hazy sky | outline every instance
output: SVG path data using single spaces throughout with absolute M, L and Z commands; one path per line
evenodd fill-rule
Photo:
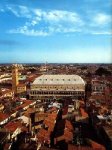
M 111 28 L 112 24 L 111 13 L 111 0 L 0 0 L 0 63 L 7 63 L 28 62 L 33 63 L 44 62 L 71 63 L 111 63 L 111 45 L 112 35 Z

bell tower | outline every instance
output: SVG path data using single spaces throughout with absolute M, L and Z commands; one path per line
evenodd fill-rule
M 19 65 L 15 64 L 13 65 L 12 66 L 12 91 L 14 91 L 14 95 L 17 91 L 18 79 L 18 66 Z

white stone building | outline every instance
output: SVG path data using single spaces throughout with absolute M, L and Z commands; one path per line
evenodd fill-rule
M 30 97 L 32 99 L 36 99 L 34 100 L 38 99 L 50 97 L 63 97 L 67 96 L 69 97 L 71 96 L 75 98 L 84 97 L 85 93 L 85 82 L 80 76 L 76 75 L 41 75 L 40 77 L 36 78 L 34 82 L 33 82 L 31 86 Z

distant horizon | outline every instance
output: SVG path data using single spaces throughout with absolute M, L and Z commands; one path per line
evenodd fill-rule
M 112 63 L 112 58 L 111 41 L 112 35 L 111 26 L 112 22 L 111 15 L 111 0 L 102 0 L 101 2 L 97 0 L 50 0 L 39 0 L 35 1 L 29 0 L 20 1 L 8 0 L 0 0 L 0 27 L 0 63 L 34 63 L 41 62 L 64 63 L 108 63 Z
M 86 63 L 82 63 L 78 62 L 80 63 L 75 63 L 74 62 L 72 63 L 73 62 L 69 63 L 64 62 L 66 63 L 62 62 L 63 63 L 55 62 L 47 62 L 47 64 L 83 64 L 81 65 L 86 64 L 100 64 L 98 65 L 102 64 L 107 65 L 105 64 L 110 64 L 111 66 L 112 63 L 93 63 L 95 62 L 89 63 L 90 62 Z M 46 64 L 46 62 L 39 62 L 31 63 L 27 62 L 27 63 L 22 62 L 24 63 L 21 62 L 17 63 L 0 63 L 0 65 L 4 64 L 2 65 L 7 64 Z

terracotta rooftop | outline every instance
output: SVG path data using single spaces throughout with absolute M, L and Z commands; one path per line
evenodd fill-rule
M 12 91 L 11 89 L 7 89 L 3 91 L 0 93 L 3 95 L 13 92 Z
M 73 137 L 73 132 L 70 132 L 69 129 L 65 128 L 67 129 L 64 129 L 64 134 L 65 140 L 66 142 L 71 141 L 72 141 Z
M 83 117 L 87 118 L 88 116 L 88 115 L 83 108 L 80 108 L 80 110 L 82 117 Z
M 10 116 L 4 113 L 0 112 L 0 122 L 1 122 L 8 118 Z
M 90 99 L 99 100 L 105 100 L 105 96 L 101 94 L 99 95 L 94 94 L 94 95 L 91 96 Z
M 57 112 L 53 112 L 51 113 L 45 114 L 45 117 L 47 114 L 47 116 L 44 121 L 43 124 L 45 124 L 48 128 L 48 130 L 43 129 L 43 128 L 39 130 L 38 134 L 37 135 L 38 140 L 43 143 L 43 141 L 44 141 L 49 144 L 50 139 L 50 135 L 53 130 L 54 130 L 55 122 L 57 116 Z
M 55 138 L 54 140 L 55 144 L 60 141 L 65 140 L 67 142 L 72 141 L 73 137 L 73 133 L 71 132 L 66 128 L 65 130 L 64 128 L 64 134 Z
M 48 141 L 50 138 L 50 134 L 47 130 L 43 129 L 40 129 L 37 135 L 38 140 L 43 143 L 43 141 Z
M 3 127 L 6 129 L 10 132 L 14 132 L 17 128 L 21 128 L 22 131 L 27 131 L 27 128 L 25 126 L 24 127 L 20 121 L 16 121 L 14 122 L 10 122 Z
M 73 131 L 74 128 L 73 127 L 70 121 L 66 120 L 65 123 L 65 127 L 71 131 Z
M 55 112 L 53 112 L 49 114 L 48 115 L 45 119 L 43 123 L 50 128 L 48 129 L 52 131 L 53 131 L 56 119 L 57 115 L 57 113 Z
M 67 142 L 72 141 L 73 137 L 73 127 L 70 121 L 66 120 L 64 120 L 66 121 L 62 120 L 58 122 L 57 131 L 55 140 L 55 144 L 59 141 L 65 140 Z M 65 122 L 65 127 L 64 125 Z
M 57 115 L 57 113 L 55 112 L 51 112 L 53 113 L 48 114 L 48 117 L 53 119 L 54 121 L 56 119 Z
M 34 78 L 36 78 L 41 75 L 37 75 L 31 74 L 31 75 L 27 77 L 27 81 L 32 82 L 36 79 Z
M 28 108 L 24 113 L 25 116 L 30 117 L 30 114 L 36 111 L 36 108 Z
M 16 86 L 19 87 L 25 87 L 27 85 L 20 83 Z
M 58 144 L 56 143 L 63 140 L 65 140 L 65 136 L 63 135 L 61 136 L 60 136 L 56 138 L 54 138 L 54 144 Z
M 18 110 L 23 108 L 31 104 L 33 102 L 30 100 L 26 100 L 23 102 L 24 103 L 20 105 L 15 108 L 14 111 L 18 111 Z
M 47 126 L 49 131 L 53 131 L 55 123 L 55 121 L 54 123 L 51 119 L 53 118 L 47 119 L 49 118 L 45 119 L 43 123 Z

